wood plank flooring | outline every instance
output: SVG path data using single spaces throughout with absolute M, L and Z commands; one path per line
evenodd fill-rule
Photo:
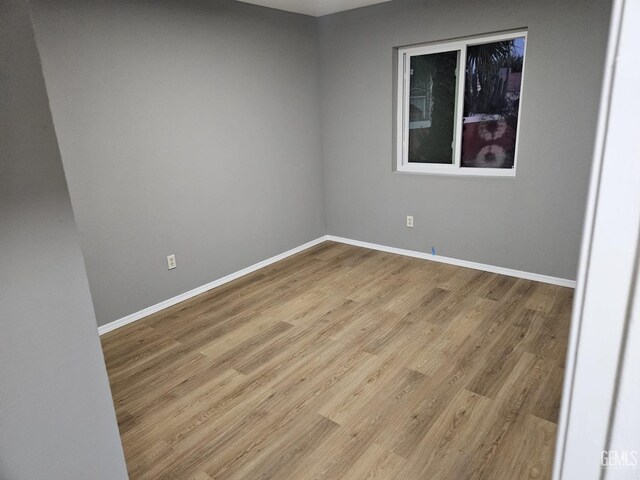
M 131 479 L 252 479 L 430 479 L 550 479 L 572 298 L 571 289 L 328 242 L 101 337 Z

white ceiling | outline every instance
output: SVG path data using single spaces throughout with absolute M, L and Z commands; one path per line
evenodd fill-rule
M 292 12 L 314 16 L 320 16 L 374 4 L 383 3 L 392 0 L 239 0 L 239 1 Z

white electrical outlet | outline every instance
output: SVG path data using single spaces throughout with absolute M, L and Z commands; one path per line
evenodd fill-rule
M 172 255 L 167 256 L 167 265 L 169 270 L 174 269 L 175 269 L 177 265 L 176 262 L 176 258 L 175 254 L 170 254 Z
M 406 226 L 409 228 L 413 228 L 414 226 L 414 220 L 413 216 L 407 216 L 406 219 Z

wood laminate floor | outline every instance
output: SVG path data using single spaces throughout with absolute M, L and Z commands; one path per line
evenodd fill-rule
M 328 242 L 101 337 L 128 466 L 131 479 L 281 479 L 294 480 L 317 479 L 550 479 L 572 298 L 571 289 Z

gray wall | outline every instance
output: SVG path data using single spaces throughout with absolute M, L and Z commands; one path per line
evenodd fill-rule
M 585 0 L 562 1 L 494 0 L 475 2 L 460 0 L 438 1 L 396 1 L 324 17 L 319 20 L 323 147 L 327 208 L 327 230 L 331 234 L 408 249 L 430 252 L 433 245 L 439 255 L 571 279 L 575 278 L 589 175 L 609 16 L 609 2 Z M 465 178 L 392 173 L 392 47 L 517 28 L 528 27 L 528 41 L 521 116 L 517 178 Z M 404 225 L 406 215 L 414 215 L 415 227 L 408 230 Z
M 321 152 L 316 19 L 231 1 L 73 0 L 33 0 L 31 8 L 56 130 L 80 235 L 99 325 L 105 324 L 325 234 Z M 170 272 L 166 267 L 166 255 L 176 253 L 178 268 Z
M 610 2 L 493 0 L 477 4 L 467 0 L 437 1 L 400 0 L 316 19 L 227 0 L 160 1 L 32 0 L 35 28 L 60 148 L 74 206 L 99 325 L 105 324 L 327 233 L 426 252 L 434 246 L 439 255 L 574 279 L 589 173 Z M 521 27 L 529 29 L 517 177 L 492 179 L 401 174 L 392 172 L 392 47 Z M 175 252 L 179 268 L 168 272 L 164 257 Z M 407 230 L 403 223 L 407 214 L 415 216 L 415 228 Z
M 102 354 L 95 326 L 95 319 L 81 251 L 54 131 L 40 65 L 26 4 L 20 0 L 0 0 L 0 343 L 0 480 L 70 479 L 120 480 L 127 476 Z

